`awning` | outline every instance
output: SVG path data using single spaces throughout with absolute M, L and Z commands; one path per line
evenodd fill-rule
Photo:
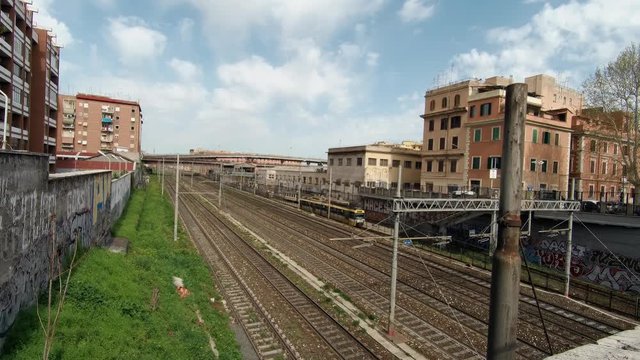
M 112 119 L 111 118 L 103 117 L 102 120 L 103 123 L 112 123 Z

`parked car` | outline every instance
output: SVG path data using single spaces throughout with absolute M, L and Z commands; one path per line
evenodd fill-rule
M 583 200 L 581 204 L 581 211 L 586 212 L 598 212 L 600 211 L 600 207 L 599 203 L 593 200 Z
M 465 197 L 463 198 L 470 197 L 475 197 L 477 193 L 471 190 L 456 190 L 452 192 L 452 196 L 455 197 Z

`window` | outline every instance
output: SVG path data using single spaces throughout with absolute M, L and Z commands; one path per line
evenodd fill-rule
M 480 170 L 481 158 L 481 157 L 472 157 L 472 169 L 478 170 L 479 168 Z
M 595 185 L 591 184 L 589 186 L 589 196 L 591 199 L 594 195 L 594 186 Z
M 596 142 L 595 140 L 591 140 L 590 143 L 590 150 L 591 152 L 595 152 L 596 150 Z
M 352 166 L 352 158 L 347 158 L 346 161 L 346 166 Z
M 482 129 L 475 129 L 474 132 L 474 142 L 480 142 L 482 138 Z
M 343 166 L 343 159 L 341 158 L 339 159 L 338 160 L 338 166 Z
M 363 159 L 362 157 L 358 157 L 356 163 L 357 166 L 362 166 L 363 164 Z
M 548 161 L 546 160 L 541 160 L 541 172 L 546 173 L 547 171 L 547 167 Z
M 461 126 L 461 117 L 459 116 L 455 116 L 451 118 L 451 124 L 450 128 L 452 129 L 456 128 L 460 128 Z
M 618 144 L 614 144 L 613 151 L 614 155 L 617 155 L 619 151 L 619 149 Z
M 602 142 L 601 145 L 601 149 L 602 153 L 605 153 L 605 155 L 608 151 L 608 143 L 606 142 Z
M 332 166 L 334 165 L 334 159 L 332 158 L 330 159 L 329 160 L 329 165 Z
M 415 164 L 415 169 L 420 170 L 421 168 L 421 166 L 422 162 L 420 161 L 416 161 Z
M 497 156 L 490 156 L 489 158 L 488 156 L 487 167 L 489 169 L 501 169 L 501 157 Z
M 617 163 L 613 163 L 612 166 L 612 175 L 615 175 L 613 176 L 617 175 Z
M 427 161 L 426 164 L 426 171 L 428 172 L 432 172 L 433 168 L 433 161 Z
M 440 150 L 444 150 L 445 148 L 446 141 L 445 138 L 440 138 L 439 147 Z
M 622 165 L 622 174 L 623 176 L 627 176 L 627 167 L 626 165 Z
M 433 150 L 433 139 L 428 139 L 428 150 L 431 151 Z
M 447 98 L 445 96 L 442 100 L 442 108 L 447 108 L 448 102 Z
M 536 163 L 537 165 L 536 159 L 532 159 L 534 158 L 530 159 L 530 170 L 531 172 L 535 172 L 536 170 Z
M 432 119 L 433 120 L 429 120 L 429 131 L 434 131 L 434 120 Z
M 460 95 L 458 94 L 457 93 L 454 97 L 454 107 L 459 107 L 460 105 Z
M 452 136 L 452 141 L 451 148 L 454 149 L 458 149 L 458 136 L 454 136 L 453 138 Z
M 392 160 L 392 167 L 399 167 L 400 165 L 400 160 Z
M 391 188 L 397 188 L 398 183 L 396 182 L 392 182 L 391 184 Z
M 601 170 L 601 174 L 607 174 L 607 162 L 605 161 L 602 162 Z
M 368 158 L 368 165 L 371 166 L 376 166 L 377 164 L 377 159 L 375 158 Z
M 537 129 L 533 129 L 532 132 L 532 143 L 537 143 L 538 139 L 538 131 Z
M 590 173 L 595 174 L 595 160 L 590 160 Z
M 492 140 L 496 141 L 500 140 L 500 127 L 496 127 L 492 128 Z
M 551 140 L 551 133 L 546 131 L 543 131 L 543 136 L 542 143 L 545 144 L 550 144 Z
M 444 172 L 444 162 L 445 164 L 444 160 L 439 160 L 438 163 L 438 172 Z
M 485 103 L 481 105 L 480 110 L 480 116 L 486 116 L 491 115 L 491 103 Z
M 22 40 L 18 37 L 14 37 L 14 52 L 18 54 L 20 59 L 21 57 L 22 59 L 24 52 L 23 53 L 24 48 L 24 44 Z
M 553 164 L 552 170 L 553 174 L 557 174 L 558 172 L 559 165 L 558 161 L 554 161 Z
M 13 85 L 12 101 L 16 104 L 22 104 L 22 96 L 21 91 L 18 87 L 14 86 Z
M 470 106 L 469 113 L 469 118 L 473 118 L 475 115 L 475 110 L 476 106 L 475 105 L 471 105 L 473 106 Z
M 559 135 L 557 132 L 555 135 L 555 141 L 554 143 L 557 147 L 559 144 Z
M 435 100 L 431 100 L 430 102 L 430 106 L 429 107 L 430 111 L 436 110 L 435 109 Z
M 441 130 L 447 130 L 448 126 L 448 118 L 445 118 L 441 119 L 441 127 L 440 125 Z
M 451 160 L 450 163 L 450 169 L 451 173 L 453 173 L 457 172 L 457 160 Z
M 411 169 L 412 162 L 410 161 L 404 161 L 404 168 L 409 169 Z
M 388 167 L 388 159 L 380 159 L 380 166 L 386 167 L 387 165 Z

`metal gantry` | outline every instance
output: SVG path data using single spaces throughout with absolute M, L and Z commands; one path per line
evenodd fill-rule
M 407 213 L 420 212 L 468 212 L 472 211 L 489 212 L 498 211 L 499 203 L 498 199 L 449 199 L 397 198 L 393 200 L 393 212 Z M 563 211 L 572 212 L 580 210 L 580 202 L 576 201 L 554 200 L 522 200 L 521 207 L 522 211 Z

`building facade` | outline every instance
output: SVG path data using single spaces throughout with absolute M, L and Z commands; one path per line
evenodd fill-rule
M 58 112 L 58 126 L 63 130 L 59 132 L 58 153 L 63 155 L 78 154 L 95 154 L 101 152 L 127 153 L 129 157 L 137 158 L 141 152 L 141 135 L 143 119 L 140 104 L 136 102 L 86 94 L 78 94 L 74 96 L 60 95 L 58 101 L 62 110 Z
M 427 91 L 425 99 L 424 123 L 422 157 L 423 163 L 420 184 L 421 190 L 448 193 L 462 189 L 490 191 L 499 188 L 504 124 L 505 89 L 514 79 L 496 76 L 483 80 L 475 79 L 463 81 Z M 571 125 L 571 118 L 578 107 L 582 105 L 582 98 L 578 92 L 555 84 L 554 78 L 546 75 L 537 75 L 524 79 L 529 88 L 527 111 L 525 152 L 524 157 L 523 189 L 536 190 L 567 190 L 569 171 L 569 156 Z M 565 97 L 572 108 L 565 107 Z M 558 104 L 559 94 L 563 100 Z M 540 91 L 547 95 L 541 95 L 536 92 Z
M 353 192 L 353 188 L 365 187 L 374 188 L 397 188 L 399 168 L 402 164 L 402 188 L 407 189 L 420 188 L 420 173 L 422 168 L 420 144 L 408 140 L 400 144 L 393 144 L 381 142 L 370 145 L 334 148 L 328 150 L 328 167 L 333 183 L 344 188 L 346 192 Z
M 34 33 L 34 41 L 32 53 L 31 113 L 29 151 L 49 154 L 50 171 L 55 164 L 55 158 L 57 139 L 57 125 L 59 73 L 59 62 L 60 48 L 53 43 L 53 38 L 48 30 L 35 28 Z
M 629 150 L 625 143 L 624 138 L 619 134 L 606 130 L 591 118 L 587 116 L 583 116 L 573 116 L 573 131 L 571 145 L 571 177 L 575 184 L 575 190 L 577 197 L 585 200 L 606 201 L 620 201 L 629 202 L 635 195 L 635 189 L 627 181 L 627 170 L 623 158 L 629 155 Z M 624 121 L 621 115 L 619 121 Z
M 56 128 L 55 116 L 58 79 L 58 69 L 60 48 L 53 44 L 51 34 L 45 30 L 33 28 L 33 12 L 29 10 L 27 1 L 2 1 L 0 16 L 0 89 L 7 97 L 7 105 L 4 98 L 0 97 L 1 112 L 0 131 L 4 132 L 4 110 L 7 106 L 7 135 L 6 148 L 10 150 L 24 150 L 50 154 L 50 165 L 55 164 Z M 53 96 L 53 101 L 46 100 Z

